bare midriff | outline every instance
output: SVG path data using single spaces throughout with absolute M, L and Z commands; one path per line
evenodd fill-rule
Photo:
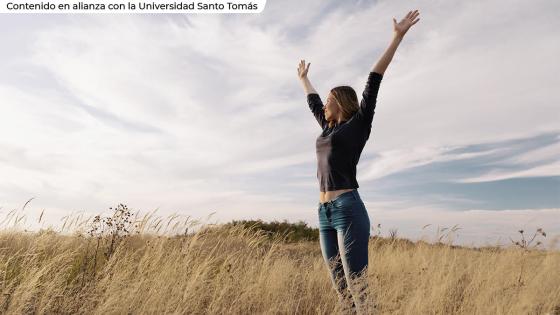
M 354 190 L 355 189 L 343 189 L 341 190 L 336 190 L 332 191 L 320 192 L 320 198 L 319 198 L 321 203 L 325 203 L 326 202 L 334 199 L 343 193 Z

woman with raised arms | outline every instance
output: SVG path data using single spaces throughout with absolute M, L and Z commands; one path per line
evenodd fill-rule
M 399 23 L 393 17 L 393 37 L 388 47 L 370 72 L 360 102 L 353 88 L 349 86 L 338 86 L 331 89 L 324 106 L 319 95 L 309 81 L 308 74 L 310 63 L 306 65 L 305 60 L 301 60 L 297 71 L 307 97 L 308 104 L 322 131 L 316 140 L 317 166 L 317 175 L 320 191 L 317 213 L 319 218 L 320 244 L 323 257 L 329 269 L 332 282 L 342 305 L 350 307 L 359 313 L 370 314 L 375 310 L 367 304 L 367 282 L 366 275 L 368 263 L 368 244 L 370 233 L 370 222 L 367 210 L 357 190 L 359 186 L 356 177 L 356 167 L 363 149 L 370 135 L 379 86 L 386 70 L 393 57 L 396 50 L 410 27 L 418 22 L 419 11 L 410 11 Z

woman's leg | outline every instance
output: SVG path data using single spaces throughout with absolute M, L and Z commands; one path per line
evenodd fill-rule
M 355 307 L 352 297 L 348 288 L 347 281 L 345 276 L 339 249 L 337 231 L 332 226 L 332 216 L 331 209 L 325 206 L 319 206 L 319 234 L 320 246 L 323 258 L 329 271 L 329 275 L 340 302 L 344 309 L 346 307 Z
M 370 220 L 366 209 L 358 193 L 355 190 L 345 195 L 341 200 L 337 198 L 333 204 L 333 210 L 335 213 L 334 225 L 337 230 L 337 242 L 347 284 L 360 314 L 370 313 L 367 306 L 367 283 L 368 249 L 370 226 Z
M 340 254 L 346 281 L 355 303 L 360 311 L 359 314 L 369 314 L 367 311 L 367 281 L 368 253 L 367 240 L 364 240 L 363 230 L 350 227 L 345 231 L 347 231 L 346 235 L 341 231 L 337 233 L 338 245 L 340 249 Z

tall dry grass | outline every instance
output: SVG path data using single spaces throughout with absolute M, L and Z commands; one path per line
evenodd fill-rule
M 160 228 L 166 224 L 162 220 L 145 217 L 137 220 L 126 214 L 129 210 L 119 205 L 111 219 L 98 217 L 88 221 L 73 220 L 75 235 L 65 235 L 49 230 L 31 233 L 5 228 L 0 233 L 0 312 L 7 314 L 301 314 L 335 314 L 341 311 L 317 242 L 284 243 L 281 236 L 270 239 L 266 233 L 241 226 L 205 226 L 195 232 L 170 236 L 147 233 L 147 228 Z M 396 237 L 396 231 L 388 238 L 374 236 L 369 243 L 368 297 L 381 314 L 560 314 L 560 252 L 518 247 L 500 248 L 465 248 L 442 243 L 414 242 Z M 166 226 L 174 226 L 171 219 Z

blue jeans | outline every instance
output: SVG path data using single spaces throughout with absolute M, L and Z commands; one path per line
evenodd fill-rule
M 370 221 L 367 211 L 358 191 L 355 189 L 341 194 L 334 199 L 325 203 L 319 203 L 318 208 L 320 245 L 323 257 L 329 270 L 331 280 L 341 302 L 346 305 L 352 303 L 352 308 L 365 309 L 367 283 L 365 275 L 360 282 L 355 281 L 367 272 L 368 260 L 368 245 L 370 233 Z

